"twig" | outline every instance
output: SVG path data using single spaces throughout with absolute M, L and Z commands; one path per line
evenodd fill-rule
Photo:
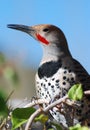
M 85 96 L 86 95 L 90 95 L 90 90 L 86 90 L 88 91 L 84 91 Z
M 38 116 L 42 111 L 40 108 L 34 112 L 30 117 L 28 120 L 27 124 L 26 125 L 25 130 L 29 130 L 29 127 L 31 130 L 31 127 L 32 123 L 36 116 Z
M 13 89 L 7 98 L 6 100 L 6 104 L 7 102 L 10 98 L 11 96 L 14 92 L 14 91 Z
M 5 125 L 6 121 L 6 119 L 4 119 L 0 125 L 0 130 L 2 130 Z
M 32 123 L 36 116 L 38 116 L 41 112 L 45 112 L 43 113 L 47 112 L 54 107 L 59 104 L 63 102 L 65 102 L 65 101 L 68 97 L 68 95 L 64 96 L 65 97 L 58 99 L 60 100 L 57 100 L 50 104 L 49 103 L 50 102 L 44 99 L 40 99 L 36 100 L 31 103 L 28 104 L 24 107 L 29 107 L 34 106 L 39 104 L 43 104 L 44 103 L 49 104 L 47 107 L 40 109 L 40 108 L 29 117 L 31 118 L 29 118 L 25 128 L 25 130 L 29 130 L 27 129 L 31 128 Z M 90 95 L 90 90 L 88 90 L 83 93 L 86 95 Z M 74 102 L 73 101 L 73 103 L 74 103 Z M 72 103 L 71 102 L 71 104 L 72 104 Z
M 68 98 L 68 95 L 65 96 L 55 101 L 49 105 L 44 109 L 42 110 L 45 112 L 49 111 L 50 109 L 63 102 Z
M 45 112 L 44 113 L 49 111 L 50 109 L 59 104 L 65 101 L 68 97 L 67 95 L 65 96 L 64 97 L 59 99 L 59 100 L 56 101 L 51 104 L 49 104 L 46 108 L 40 109 L 40 108 L 29 117 L 31 118 L 29 118 L 25 128 L 25 130 L 26 130 L 30 129 L 28 128 L 31 127 L 33 121 L 36 116 L 38 116 L 41 112 Z
M 24 108 L 30 107 L 34 107 L 33 106 L 45 103 L 45 104 L 49 104 L 49 101 L 45 99 L 38 99 L 36 100 L 35 100 L 31 102 L 24 106 Z

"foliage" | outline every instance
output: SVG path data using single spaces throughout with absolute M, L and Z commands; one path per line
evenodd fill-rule
M 75 101 L 80 100 L 83 98 L 83 92 L 82 85 L 80 84 L 75 84 L 75 86 L 74 84 L 68 92 L 68 97 L 73 100 Z
M 85 126 L 83 126 L 83 127 L 79 124 L 78 124 L 74 126 L 69 128 L 69 130 L 90 130 Z
M 31 108 L 33 107 L 29 108 L 17 108 L 14 110 L 13 110 L 11 118 L 12 124 L 12 130 L 13 130 L 19 127 L 26 122 L 31 115 L 35 112 L 35 108 Z
M 35 121 L 39 121 L 44 124 L 47 122 L 49 118 L 48 115 L 42 114 L 39 115 L 39 116 L 35 118 Z
M 55 127 L 56 129 L 57 130 L 62 130 L 62 127 L 60 126 L 61 125 L 53 122 L 51 122 L 51 125 Z M 52 128 L 50 129 L 48 130 L 55 130 Z
M 0 91 L 0 118 L 6 117 L 8 114 L 9 110 L 6 103 L 6 95 L 1 89 Z

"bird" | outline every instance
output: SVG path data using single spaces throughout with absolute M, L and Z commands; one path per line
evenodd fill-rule
M 31 36 L 41 44 L 43 51 L 43 55 L 37 71 L 36 74 L 35 78 L 36 92 L 38 98 L 43 99 L 47 99 L 51 103 L 67 95 L 68 91 L 72 86 L 73 85 L 78 83 L 82 84 L 83 88 L 83 92 L 84 91 L 90 90 L 90 76 L 88 72 L 86 70 L 77 60 L 73 58 L 69 49 L 67 40 L 64 33 L 63 32 L 60 28 L 54 25 L 50 24 L 42 24 L 31 26 L 15 24 L 7 24 L 8 28 L 14 29 L 25 32 Z M 78 122 L 81 123 L 87 120 L 87 124 L 90 125 L 90 97 L 83 96 L 85 97 L 80 101 L 79 100 L 79 105 L 75 110 L 73 125 L 77 124 Z M 50 109 L 50 113 L 55 120 L 66 127 L 70 126 L 69 125 L 66 120 L 64 115 L 61 113 L 60 112 L 57 107 L 54 107 L 51 111 Z M 69 114 L 72 112 L 70 111 L 67 113 L 69 117 Z M 42 107 L 46 107 L 45 105 Z

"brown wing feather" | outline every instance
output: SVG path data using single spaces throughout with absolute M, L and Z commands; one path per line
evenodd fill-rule
M 77 80 L 78 78 L 78 82 L 80 82 L 83 86 L 84 91 L 85 90 L 89 90 L 90 88 L 90 76 L 86 70 L 84 68 L 77 60 L 73 59 L 74 70 L 76 74 Z

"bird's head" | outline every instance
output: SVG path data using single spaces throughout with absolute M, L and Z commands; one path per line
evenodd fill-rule
M 14 29 L 22 31 L 27 33 L 37 40 L 43 44 L 48 45 L 51 43 L 59 43 L 63 41 L 65 41 L 65 37 L 62 31 L 57 27 L 53 25 L 45 24 L 43 24 L 32 26 L 19 25 L 15 24 L 9 24 L 8 27 Z
M 41 43 L 42 43 L 43 46 L 46 46 L 46 48 L 51 48 L 56 47 L 61 49 L 59 50 L 65 51 L 63 50 L 67 51 L 68 49 L 67 42 L 65 37 L 62 31 L 57 27 L 53 25 L 47 24 L 42 24 L 33 26 L 29 26 L 14 24 L 9 24 L 8 27 L 14 29 L 22 31 L 27 33 L 33 37 L 34 38 Z

